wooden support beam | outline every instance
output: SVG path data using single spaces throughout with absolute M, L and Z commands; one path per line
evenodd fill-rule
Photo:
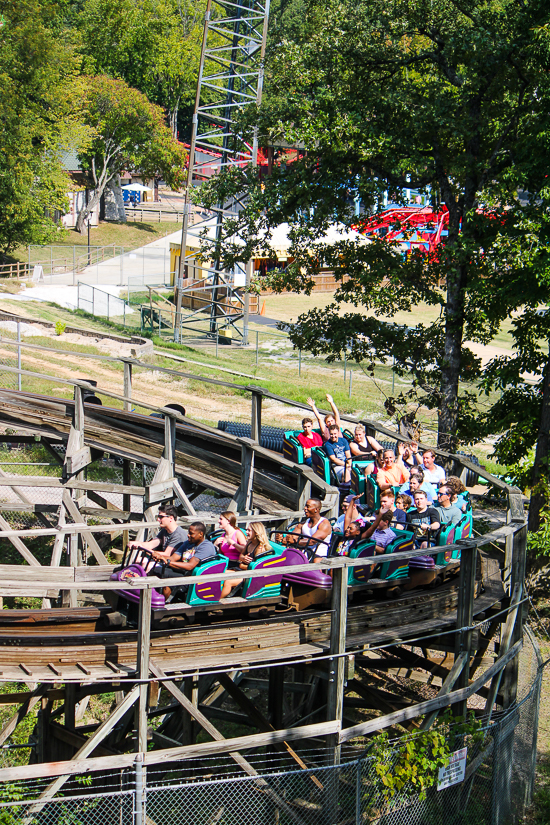
M 10 536 L 9 540 L 12 544 L 26 561 L 28 564 L 36 567 L 41 565 L 32 553 L 18 536 Z M 0 514 L 0 527 L 5 530 L 11 530 L 9 523 Z
M 251 394 L 251 440 L 260 443 L 261 439 L 262 405 L 262 393 L 256 392 L 253 390 Z
M 479 677 L 467 687 L 453 691 L 443 696 L 438 696 L 434 698 L 385 716 L 349 727 L 341 731 L 340 738 L 340 744 L 360 736 L 364 736 L 419 716 L 454 704 L 463 701 L 475 693 L 520 652 L 522 644 L 519 640 L 508 653 L 488 668 L 486 672 Z
M 149 679 L 149 660 L 151 620 L 152 589 L 141 593 L 139 608 L 138 642 L 137 659 L 137 670 L 140 679 Z M 147 710 L 148 688 L 147 681 L 139 685 L 139 698 L 137 726 L 137 752 L 143 752 L 147 751 Z
M 124 398 L 123 407 L 124 411 L 131 411 L 132 405 L 132 362 L 127 360 L 123 360 L 124 368 L 123 391 Z
M 99 565 L 108 565 L 109 563 L 91 532 L 82 528 L 79 532 L 86 539 L 88 546 Z M 71 497 L 68 490 L 64 490 L 62 500 L 65 507 L 73 519 L 75 523 L 80 525 L 85 524 L 85 520 L 78 509 L 76 504 Z
M 74 729 L 76 725 L 76 703 L 77 687 L 76 683 L 66 683 L 65 688 L 64 717 L 65 727 L 72 729 Z
M 172 416 L 165 414 L 164 419 L 164 449 L 163 458 L 167 461 L 170 468 L 170 476 L 172 479 L 175 475 L 176 436 L 176 420 Z
M 437 696 L 444 696 L 450 693 L 462 671 L 467 670 L 468 660 L 468 655 L 466 651 L 461 651 L 454 663 Z M 431 727 L 438 715 L 439 710 L 435 710 L 425 716 L 420 726 L 421 730 L 426 730 Z
M 464 688 L 468 686 L 469 680 L 469 663 L 472 647 L 472 630 L 465 631 L 460 629 L 466 627 L 470 627 L 473 623 L 475 590 L 476 580 L 477 545 L 472 542 L 460 541 L 461 551 L 460 572 L 458 594 L 457 617 L 457 637 L 455 645 L 455 661 L 461 659 L 460 654 L 465 653 L 467 658 L 468 666 L 462 667 L 458 670 L 456 682 L 458 688 Z M 454 711 L 457 716 L 466 718 L 467 712 L 467 700 L 457 704 Z
M 253 505 L 253 492 L 254 476 L 255 456 L 252 439 L 238 438 L 241 445 L 241 480 L 240 485 L 230 506 L 234 505 L 237 512 L 248 512 L 252 511 Z
M 5 723 L 0 731 L 0 746 L 4 744 L 8 738 L 12 735 L 18 725 L 33 709 L 41 700 L 46 690 L 47 685 L 40 685 L 26 698 L 22 705 L 14 715 Z
M 343 701 L 345 677 L 345 659 L 344 655 L 346 650 L 347 604 L 347 592 L 348 574 L 346 568 L 335 568 L 332 572 L 333 579 L 332 590 L 330 642 L 330 653 L 334 658 L 329 659 L 329 678 L 327 694 L 327 719 L 341 722 L 343 714 Z M 334 764 L 338 764 L 340 760 L 339 738 L 334 736 L 329 739 L 328 745 L 334 747 Z
M 510 593 L 515 593 L 518 583 L 521 587 L 523 592 L 525 578 L 527 545 L 527 525 L 523 525 L 513 537 L 513 555 L 510 582 Z M 516 702 L 519 671 L 519 659 L 514 659 L 507 667 L 502 677 L 503 708 L 511 707 Z M 524 611 L 523 605 L 518 608 L 510 644 L 513 644 L 523 636 L 523 623 Z

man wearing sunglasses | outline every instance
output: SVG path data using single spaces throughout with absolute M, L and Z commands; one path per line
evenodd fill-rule
M 437 494 L 437 504 L 436 508 L 439 514 L 439 520 L 441 525 L 456 524 L 461 520 L 463 514 L 459 507 L 456 506 L 451 503 L 451 491 L 449 487 L 442 485 Z
M 158 560 L 168 559 L 172 553 L 178 550 L 187 541 L 187 537 L 184 531 L 177 523 L 177 509 L 172 505 L 160 505 L 157 519 L 161 528 L 157 536 L 149 541 L 141 542 L 130 542 L 129 545 L 130 550 L 137 549 L 141 549 L 150 551 L 154 553 L 154 558 Z

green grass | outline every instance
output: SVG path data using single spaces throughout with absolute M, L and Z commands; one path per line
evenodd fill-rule
M 146 221 L 142 222 L 129 222 L 125 224 L 112 222 L 101 222 L 98 227 L 91 227 L 90 234 L 90 246 L 104 247 L 111 245 L 122 246 L 128 249 L 135 249 L 181 229 L 181 222 L 160 222 Z M 66 229 L 60 228 L 59 234 L 55 241 L 54 246 L 71 246 L 87 247 L 88 241 L 87 233 L 81 234 L 72 229 Z M 28 261 L 28 247 L 22 246 L 16 248 L 7 258 L 7 262 Z M 44 247 L 44 258 L 49 257 L 49 247 Z M 37 250 L 33 248 L 33 259 L 37 258 Z

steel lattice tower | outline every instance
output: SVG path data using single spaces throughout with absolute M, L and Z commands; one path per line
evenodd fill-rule
M 270 0 L 234 0 L 208 0 L 206 11 L 192 131 L 180 254 L 180 269 L 176 279 L 176 303 L 175 340 L 179 340 L 182 321 L 182 291 L 187 278 L 195 268 L 196 253 L 187 254 L 188 240 L 193 237 L 199 238 L 207 227 L 213 250 L 221 237 L 224 218 L 235 215 L 239 208 L 238 201 L 221 202 L 198 224 L 190 226 L 190 192 L 207 177 L 207 167 L 220 171 L 232 166 L 257 165 L 257 133 L 244 136 L 234 130 L 235 115 L 249 105 L 259 104 L 262 96 L 263 74 Z M 210 333 L 216 334 L 218 330 L 235 324 L 236 320 L 243 318 L 243 343 L 247 343 L 248 311 L 248 294 L 238 298 L 242 310 L 236 315 L 228 311 L 217 298 L 220 287 L 234 295 L 232 287 L 249 284 L 252 265 L 237 265 L 232 273 L 221 270 L 215 252 L 208 266 L 201 263 L 200 267 L 206 276 L 204 289 L 210 306 Z

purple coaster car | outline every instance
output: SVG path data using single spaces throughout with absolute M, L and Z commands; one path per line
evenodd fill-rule
M 285 550 L 287 566 L 303 564 L 310 564 L 311 569 L 306 571 L 284 574 L 283 580 L 289 582 L 305 585 L 326 590 L 332 590 L 332 577 L 321 570 L 321 565 L 316 563 L 311 563 L 309 558 L 306 553 L 296 547 L 288 546 Z
M 123 582 L 129 578 L 133 578 L 146 577 L 146 572 L 139 564 L 134 563 L 114 573 L 110 576 L 110 580 Z M 135 604 L 139 604 L 142 590 L 137 590 L 129 589 L 127 590 L 120 590 L 113 591 L 119 596 L 126 600 Z M 164 595 L 154 588 L 152 591 L 152 609 L 164 608 L 165 604 L 165 599 Z

